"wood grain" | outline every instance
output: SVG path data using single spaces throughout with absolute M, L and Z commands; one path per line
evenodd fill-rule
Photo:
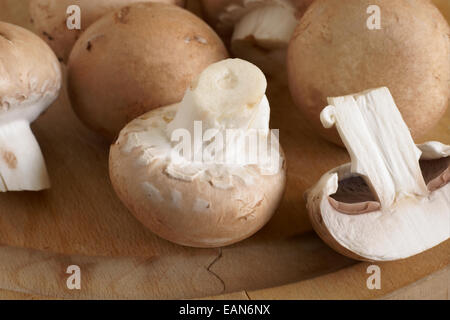
M 382 264 L 384 289 L 375 293 L 366 288 L 366 265 L 343 257 L 327 247 L 312 231 L 306 212 L 303 192 L 315 183 L 324 172 L 349 160 L 345 150 L 326 142 L 313 133 L 292 104 L 287 88 L 269 81 L 268 95 L 272 109 L 271 128 L 280 128 L 281 142 L 286 152 L 288 164 L 288 177 L 286 193 L 279 209 L 267 226 L 251 238 L 238 244 L 219 249 L 195 249 L 177 246 L 159 238 L 146 229 L 127 211 L 114 194 L 109 181 L 107 163 L 109 146 L 81 124 L 72 111 L 65 90 L 51 107 L 32 127 L 44 153 L 52 182 L 52 190 L 35 193 L 28 192 L 0 194 L 0 261 L 0 298 L 32 299 L 37 298 L 60 298 L 107 299 L 130 298 L 140 299 L 157 298 L 196 298 L 210 296 L 259 299 L 264 298 L 381 298 L 449 266 L 450 241 L 425 253 L 404 261 Z M 0 20 L 7 21 L 30 27 L 26 0 L 0 0 Z M 450 143 L 450 110 L 438 125 L 426 138 Z M 68 290 L 66 286 L 66 268 L 72 264 L 80 265 L 82 275 L 82 290 Z

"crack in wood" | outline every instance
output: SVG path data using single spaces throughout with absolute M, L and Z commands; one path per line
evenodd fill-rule
M 219 248 L 219 253 L 217 257 L 206 267 L 206 270 L 210 273 L 216 278 L 220 281 L 223 287 L 222 291 L 218 294 L 221 294 L 225 292 L 226 288 L 225 282 L 222 280 L 220 276 L 211 270 L 211 268 L 216 262 L 222 258 L 222 248 Z

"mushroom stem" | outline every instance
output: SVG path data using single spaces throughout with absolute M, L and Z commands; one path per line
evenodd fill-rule
M 24 120 L 20 120 L 9 123 L 5 123 L 0 126 L 0 192 L 13 191 L 21 191 L 23 190 L 36 191 L 50 188 L 50 183 L 42 152 L 31 130 L 28 122 Z
M 274 2 L 269 5 L 254 8 L 241 18 L 235 26 L 232 38 L 232 41 L 251 39 L 261 48 L 269 50 L 286 47 L 295 29 L 297 22 L 295 15 L 295 9 L 286 1 L 282 2 Z
M 225 159 L 235 159 L 236 154 L 245 154 L 245 144 L 238 142 L 249 133 L 255 133 L 267 136 L 269 129 L 270 108 L 269 103 L 265 95 L 265 91 L 267 84 L 263 73 L 254 65 L 239 59 L 227 59 L 209 66 L 186 92 L 174 120 L 168 124 L 167 131 L 170 138 L 176 129 L 187 129 L 193 139 L 193 154 L 198 154 L 199 150 L 203 149 L 203 144 L 220 134 L 223 139 L 223 150 L 216 150 L 219 152 L 226 151 Z M 226 131 L 233 128 L 234 132 Z M 238 146 L 243 147 L 238 150 Z
M 415 145 L 408 128 L 402 118 L 388 89 L 386 87 L 363 92 L 359 94 L 327 99 L 330 105 L 321 112 L 321 120 L 324 127 L 328 128 L 335 125 L 351 157 L 351 171 L 362 175 L 377 197 L 383 209 L 388 209 L 396 202 L 404 198 L 414 198 L 427 196 L 429 192 L 421 172 L 419 161 L 421 152 Z

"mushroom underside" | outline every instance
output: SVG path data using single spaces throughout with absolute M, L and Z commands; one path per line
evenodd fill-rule
M 323 176 L 318 185 L 307 193 L 308 203 L 308 211 L 314 228 L 322 239 L 338 252 L 354 259 L 368 261 L 389 261 L 407 258 L 425 251 L 450 238 L 450 174 L 450 157 L 446 156 L 440 159 L 420 161 L 422 173 L 428 188 L 432 192 L 425 198 L 415 198 L 407 197 L 399 199 L 392 208 L 382 208 L 375 196 L 361 176 L 357 176 L 350 173 L 350 164 L 342 166 Z
M 375 211 L 380 209 L 380 204 L 377 200 L 376 196 L 372 191 L 362 176 L 358 175 L 349 176 L 339 180 L 337 192 L 329 196 L 329 201 L 333 208 L 342 213 L 351 214 L 360 214 Z M 450 157 L 445 157 L 440 159 L 426 160 L 421 160 L 419 161 L 423 177 L 429 190 L 433 191 L 440 188 L 450 181 Z

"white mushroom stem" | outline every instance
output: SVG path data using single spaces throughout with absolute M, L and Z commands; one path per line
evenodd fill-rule
M 181 103 L 178 111 L 173 121 L 168 124 L 168 134 L 170 138 L 176 129 L 188 129 L 192 138 L 199 138 L 216 135 L 221 132 L 223 138 L 227 137 L 226 130 L 231 129 L 239 129 L 238 134 L 234 139 L 225 139 L 224 144 L 227 152 L 234 149 L 234 153 L 245 152 L 236 148 L 237 139 L 252 129 L 258 130 L 258 132 L 267 135 L 269 131 L 270 108 L 265 93 L 267 83 L 264 75 L 256 66 L 243 60 L 237 59 L 228 59 L 209 66 L 199 77 L 192 87 L 188 89 Z M 193 141 L 195 155 L 205 140 Z M 227 154 L 226 158 L 233 158 L 236 154 Z M 199 128 L 201 122 L 201 132 L 196 132 Z M 234 148 L 226 148 L 232 146 Z
M 428 195 L 428 191 L 420 169 L 419 162 L 421 152 L 414 143 L 408 128 L 402 118 L 388 89 L 384 87 L 359 94 L 342 97 L 329 98 L 328 103 L 332 104 L 321 112 L 321 120 L 324 127 L 328 128 L 335 125 L 351 157 L 351 171 L 362 175 L 372 190 L 377 196 L 382 208 L 387 211 L 397 202 L 405 198 L 413 198 L 424 197 Z
M 294 31 L 297 24 L 297 20 L 295 16 L 295 9 L 290 5 L 289 1 L 273 1 L 266 5 L 257 7 L 252 9 L 239 20 L 235 26 L 231 41 L 252 39 L 261 47 L 267 49 L 283 48 L 287 46 Z
M 9 123 L 4 123 L 0 125 L 0 192 L 26 190 L 35 191 L 50 188 L 50 183 L 42 152 L 30 128 L 29 122 L 24 120 L 20 120 Z

